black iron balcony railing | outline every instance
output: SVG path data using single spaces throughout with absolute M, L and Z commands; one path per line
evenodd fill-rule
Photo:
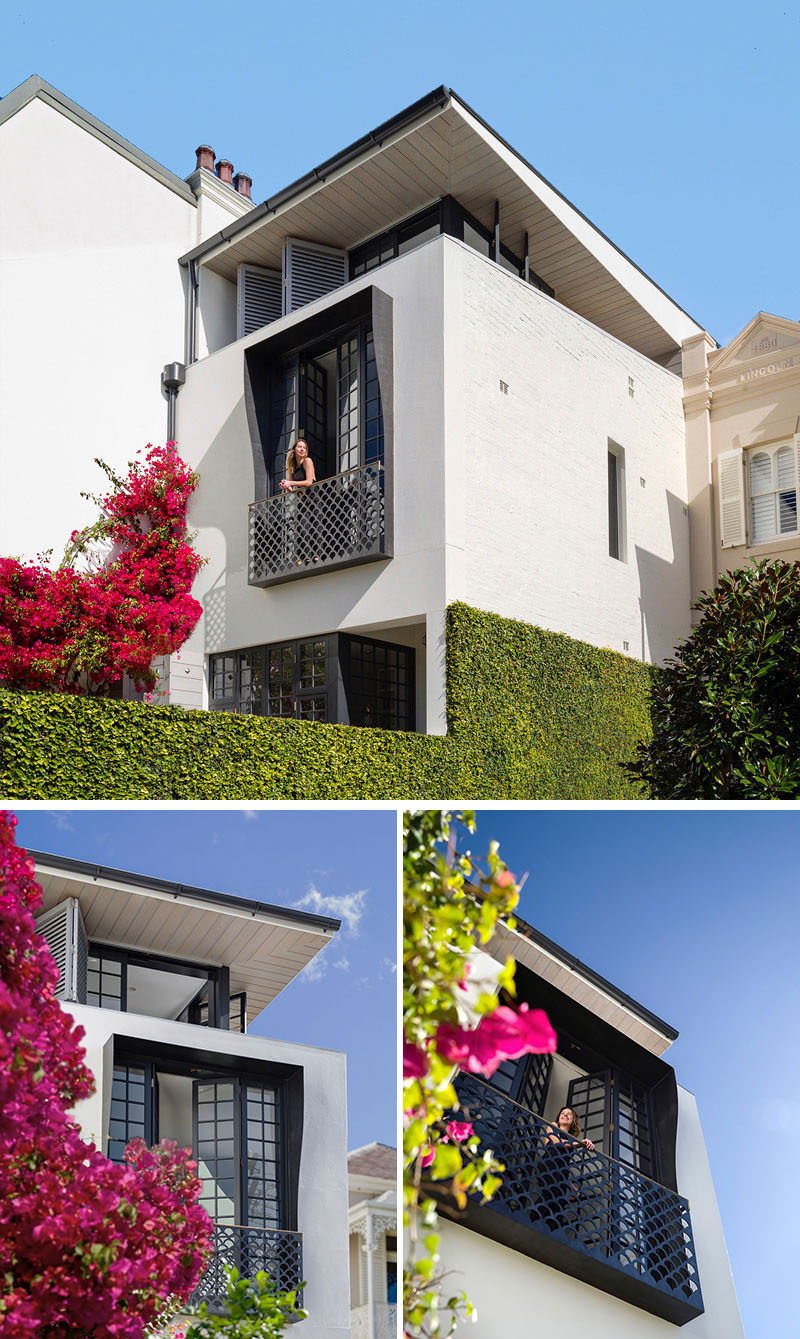
M 204 1299 L 211 1308 L 226 1297 L 226 1266 L 235 1266 L 242 1277 L 252 1278 L 260 1270 L 266 1271 L 272 1283 L 281 1291 L 290 1291 L 298 1287 L 302 1280 L 302 1233 L 219 1223 L 214 1226 L 212 1258 L 191 1299 L 194 1306 Z
M 553 1126 L 474 1076 L 463 1074 L 455 1083 L 462 1110 L 459 1120 L 469 1119 L 481 1140 L 505 1166 L 502 1186 L 486 1207 L 471 1199 L 465 1212 L 467 1222 L 493 1238 L 680 1326 L 704 1312 L 688 1201 L 629 1166 L 569 1139 L 567 1143 L 552 1142 Z
M 376 462 L 318 481 L 309 488 L 294 492 L 285 491 L 249 505 L 249 584 L 263 587 L 315 573 L 351 566 L 386 555 L 385 528 L 384 468 Z

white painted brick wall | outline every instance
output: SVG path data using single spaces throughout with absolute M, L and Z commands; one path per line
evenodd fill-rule
M 655 662 L 664 659 L 689 629 L 688 528 L 681 380 L 458 242 L 448 242 L 445 273 L 446 469 L 448 500 L 448 601 L 455 599 Z M 608 556 L 607 440 L 611 439 L 625 450 L 628 543 L 626 563 Z M 629 395 L 628 377 L 634 378 L 634 398 Z

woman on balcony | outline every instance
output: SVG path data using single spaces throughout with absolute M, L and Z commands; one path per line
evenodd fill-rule
M 590 1138 L 581 1139 L 580 1123 L 574 1111 L 567 1106 L 559 1111 L 555 1124 L 550 1124 L 545 1134 L 538 1176 L 540 1193 L 539 1213 L 551 1228 L 562 1227 L 566 1225 L 571 1200 L 576 1198 L 577 1191 L 572 1181 L 571 1166 L 578 1145 L 582 1143 L 591 1153 L 595 1147 Z
M 286 492 L 302 495 L 316 482 L 314 463 L 310 456 L 307 442 L 302 438 L 297 438 L 293 444 L 287 456 L 286 467 L 286 477 L 280 481 L 280 489 Z M 302 567 L 308 564 L 310 554 L 318 547 L 315 541 L 313 530 L 313 507 L 311 516 L 305 507 L 296 512 L 294 527 L 289 523 L 288 530 L 294 529 L 294 547 L 296 564 Z M 315 555 L 311 561 L 317 562 L 319 558 Z M 296 503 L 291 505 L 294 512 L 297 507 Z
M 316 482 L 315 470 L 313 461 L 309 454 L 308 443 L 302 438 L 298 438 L 293 444 L 287 456 L 286 467 L 286 477 L 280 481 L 280 488 L 285 491 L 298 492 L 311 486 Z

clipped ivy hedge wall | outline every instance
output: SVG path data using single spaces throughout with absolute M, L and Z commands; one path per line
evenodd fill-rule
M 448 799 L 625 798 L 641 793 L 621 768 L 649 731 L 647 693 L 652 671 L 638 661 L 458 603 L 447 611 L 448 736 L 439 737 L 188 710 L 53 694 L 0 692 L 0 795 L 9 799 Z

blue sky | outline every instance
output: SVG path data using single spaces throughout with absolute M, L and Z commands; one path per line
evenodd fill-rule
M 678 1081 L 697 1098 L 747 1339 L 783 1339 L 795 1307 L 796 1240 L 796 1147 L 800 1132 L 800 1071 L 795 1030 L 800 1013 L 798 860 L 800 811 L 707 810 L 651 811 L 479 811 L 476 834 L 463 842 L 480 861 L 492 839 L 500 841 L 500 854 L 517 877 L 528 872 L 519 907 L 520 915 L 673 1026 L 681 1033 L 664 1057 L 675 1067 Z
M 146 0 L 134 7 L 90 0 L 70 5 L 19 0 L 5 8 L 0 63 L 0 95 L 36 72 L 182 177 L 194 168 L 194 148 L 203 141 L 254 177 L 254 197 L 260 201 L 441 83 L 449 84 L 719 340 L 727 343 L 760 308 L 797 318 L 800 256 L 796 241 L 800 180 L 795 169 L 795 111 L 800 19 L 798 7 L 768 0 L 754 8 L 737 0 L 649 7 L 630 2 L 599 5 L 578 0 L 567 7 L 508 0 L 500 9 L 467 0 L 410 0 L 401 7 L 351 0 L 344 8 L 313 0 L 301 6 L 231 0 L 224 7 L 199 0 L 187 9 Z M 30 183 L 20 163 L 20 185 L 46 194 L 46 183 Z
M 24 846 L 281 905 L 296 906 L 342 919 L 342 928 L 313 963 L 263 1013 L 251 1029 L 255 1034 L 347 1051 L 349 1148 L 376 1141 L 396 1145 L 396 971 L 396 819 L 393 811 L 124 810 L 111 811 L 98 808 L 92 811 L 18 811 L 17 840 Z

